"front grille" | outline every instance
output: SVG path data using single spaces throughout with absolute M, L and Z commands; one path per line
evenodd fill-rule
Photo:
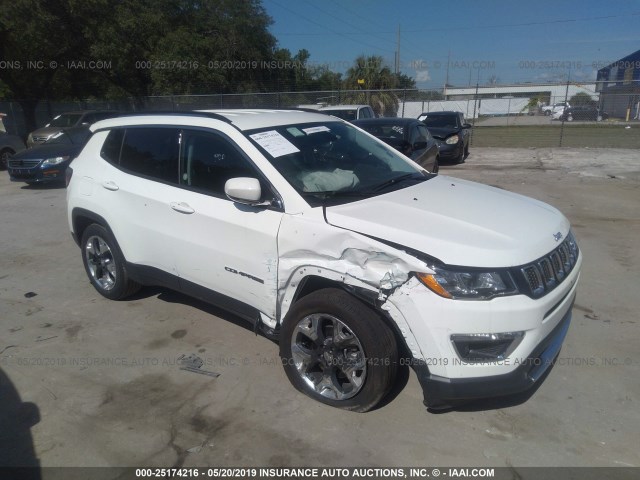
M 41 161 L 40 159 L 35 159 L 37 160 L 9 160 L 8 165 L 10 168 L 25 169 L 36 167 Z
M 538 298 L 543 296 L 555 288 L 565 279 L 575 266 L 579 254 L 579 250 L 573 234 L 569 233 L 567 239 L 554 250 L 545 256 L 531 263 L 519 268 L 517 276 L 520 280 L 519 282 L 531 297 Z

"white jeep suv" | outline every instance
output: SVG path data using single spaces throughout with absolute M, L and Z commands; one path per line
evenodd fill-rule
M 423 388 L 426 406 L 437 410 L 476 398 L 500 396 L 527 390 L 539 381 L 557 356 L 569 325 L 582 258 L 566 218 L 552 206 L 513 193 L 462 180 L 428 173 L 392 148 L 349 123 L 321 114 L 290 110 L 233 110 L 223 111 L 132 115 L 94 123 L 92 138 L 68 170 L 68 222 L 79 247 L 86 272 L 97 292 L 110 299 L 123 299 L 143 285 L 162 285 L 219 305 L 252 322 L 256 328 L 279 341 L 284 370 L 294 387 L 322 403 L 355 411 L 367 411 L 379 403 L 393 385 L 396 373 L 402 365 L 412 365 Z

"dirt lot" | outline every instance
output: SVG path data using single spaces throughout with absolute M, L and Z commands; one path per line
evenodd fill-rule
M 71 239 L 65 218 L 65 188 L 28 188 L 9 182 L 6 173 L 0 174 L 0 376 L 2 404 L 0 411 L 0 464 L 19 455 L 25 463 L 39 462 L 43 466 L 251 466 L 439 466 L 640 466 L 637 443 L 640 426 L 640 334 L 638 312 L 640 308 L 640 155 L 637 150 L 551 149 L 474 149 L 465 165 L 442 167 L 441 174 L 475 180 L 538 198 L 559 208 L 570 218 L 585 257 L 572 325 L 556 366 L 539 389 L 525 402 L 491 402 L 441 414 L 428 413 L 422 404 L 421 391 L 412 371 L 400 385 L 394 398 L 377 410 L 363 415 L 332 409 L 309 399 L 291 388 L 278 361 L 277 345 L 247 329 L 241 321 L 187 297 L 150 287 L 131 300 L 111 303 L 94 292 L 83 271 L 79 250 Z M 176 357 L 195 353 L 205 361 L 202 368 L 220 373 L 218 379 L 178 369 Z

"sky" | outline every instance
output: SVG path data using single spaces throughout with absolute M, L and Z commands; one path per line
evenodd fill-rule
M 599 0 L 511 0 L 457 1 L 407 0 L 262 0 L 263 6 L 274 22 L 270 30 L 278 40 L 278 47 L 289 49 L 293 55 L 303 48 L 309 51 L 311 64 L 326 64 L 331 70 L 344 73 L 359 55 L 378 55 L 383 57 L 390 68 L 394 70 L 398 31 L 400 27 L 400 71 L 415 79 L 419 88 L 440 90 L 446 81 L 456 86 L 463 86 L 496 82 L 501 84 L 571 80 L 586 83 L 595 80 L 597 70 L 640 49 L 640 0 L 617 0 L 610 2 Z

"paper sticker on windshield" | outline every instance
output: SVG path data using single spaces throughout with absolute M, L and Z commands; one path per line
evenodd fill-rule
M 324 126 L 318 126 L 314 127 L 304 128 L 303 131 L 308 135 L 315 133 L 322 132 L 329 132 L 331 131 L 328 127 Z
M 299 152 L 299 149 L 297 148 L 277 131 L 274 130 L 270 131 L 249 135 L 255 141 L 273 157 L 275 158 L 286 155 Z

